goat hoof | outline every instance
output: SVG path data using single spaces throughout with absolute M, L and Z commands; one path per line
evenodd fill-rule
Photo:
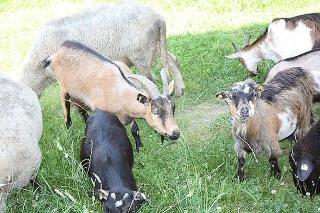
M 72 123 L 73 122 L 67 122 L 66 125 L 67 129 L 69 129 L 71 127 Z
M 236 178 L 240 183 L 244 181 L 244 175 L 235 174 L 234 178 Z

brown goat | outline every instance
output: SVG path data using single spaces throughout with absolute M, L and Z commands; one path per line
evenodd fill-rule
M 240 181 L 244 180 L 244 169 L 245 161 L 248 151 L 254 154 L 263 150 L 267 152 L 271 166 L 271 170 L 275 177 L 279 177 L 281 173 L 278 163 L 278 159 L 281 153 L 281 150 L 278 141 L 288 137 L 293 134 L 298 138 L 304 137 L 310 126 L 313 87 L 312 86 L 312 78 L 301 68 L 296 67 L 278 73 L 265 87 L 262 93 L 259 91 L 259 87 L 253 80 L 249 79 L 243 82 L 236 83 L 230 91 L 219 94 L 218 97 L 225 99 L 232 117 L 232 132 L 235 142 L 235 149 L 238 159 L 238 170 L 237 174 Z
M 98 109 L 110 112 L 115 114 L 123 124 L 127 124 L 131 122 L 136 118 L 144 118 L 150 126 L 162 135 L 174 140 L 178 139 L 180 135 L 177 125 L 174 118 L 174 103 L 169 96 L 167 87 L 164 88 L 164 93 L 162 96 L 154 83 L 143 76 L 132 74 L 130 70 L 125 64 L 118 62 L 115 63 L 106 58 L 95 51 L 77 42 L 70 41 L 66 41 L 57 52 L 48 59 L 46 66 L 50 66 L 54 71 L 60 87 L 61 102 L 63 107 L 65 120 L 67 126 L 71 126 L 70 111 L 70 100 L 81 106 L 85 105 L 91 110 Z

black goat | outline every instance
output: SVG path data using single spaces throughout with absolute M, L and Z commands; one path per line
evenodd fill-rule
M 292 150 L 289 155 L 289 161 L 292 171 L 292 175 L 294 183 L 298 191 L 304 195 L 310 195 L 312 196 L 320 193 L 320 121 L 318 121 L 302 139 L 295 144 Z
M 92 115 L 87 121 L 86 125 L 86 137 L 83 142 L 80 155 L 82 165 L 94 182 L 95 189 L 95 193 L 104 204 L 104 208 L 105 212 L 116 213 L 128 212 L 132 213 L 136 212 L 143 202 L 147 200 L 146 196 L 142 193 L 137 191 L 136 183 L 132 171 L 134 160 L 132 147 L 127 134 L 126 130 L 123 125 L 116 116 L 110 113 L 99 110 L 95 110 Z

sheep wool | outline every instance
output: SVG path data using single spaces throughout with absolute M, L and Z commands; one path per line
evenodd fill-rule
M 0 213 L 5 212 L 5 203 L 8 193 L 15 188 L 21 188 L 30 182 L 30 180 L 35 178 L 41 162 L 41 153 L 38 144 L 42 131 L 42 117 L 40 105 L 36 94 L 27 86 L 13 80 L 8 76 L 0 72 L 0 109 L 1 107 L 0 116 L 0 200 Z

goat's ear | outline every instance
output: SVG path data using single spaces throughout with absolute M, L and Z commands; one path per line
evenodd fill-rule
M 149 200 L 144 193 L 140 192 L 134 191 L 133 196 L 134 196 L 134 200 L 141 201 L 149 202 Z
M 97 194 L 100 200 L 107 200 L 109 196 L 109 191 L 101 189 L 100 188 L 97 192 Z
M 258 84 L 257 86 L 256 84 L 255 91 L 256 96 L 260 97 L 261 93 L 264 89 L 264 85 L 262 84 Z
M 222 92 L 217 94 L 216 93 L 216 98 L 220 99 L 224 99 L 229 98 L 229 92 Z
M 137 95 L 137 101 L 138 101 L 143 104 L 146 104 L 148 102 L 148 98 L 140 93 Z
M 302 155 L 302 156 L 299 162 L 298 161 L 297 170 L 297 175 L 299 180 L 301 181 L 305 181 L 310 175 L 314 168 L 314 163 L 313 165 L 312 158 L 310 156 Z

